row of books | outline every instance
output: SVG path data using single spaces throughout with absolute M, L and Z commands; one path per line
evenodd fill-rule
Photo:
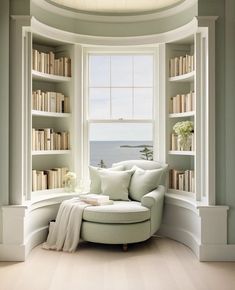
M 186 54 L 186 56 L 182 56 L 176 57 L 170 59 L 170 64 L 169 71 L 170 77 L 173 77 L 186 74 L 191 72 L 194 71 L 194 55 L 190 55 Z
M 193 133 L 189 136 L 187 140 L 187 144 L 184 145 L 186 146 L 182 146 L 180 139 L 178 135 L 174 133 L 172 133 L 171 136 L 171 149 L 169 150 L 176 151 L 194 151 L 195 149 L 195 142 L 194 133 Z
M 71 59 L 68 57 L 63 57 L 55 58 L 55 54 L 52 50 L 48 53 L 40 52 L 38 50 L 34 49 L 33 48 L 32 55 L 32 64 L 33 70 L 35 70 L 44 73 L 55 75 L 63 76 L 67 77 L 71 77 Z
M 55 168 L 47 170 L 32 170 L 32 189 L 33 191 L 60 188 L 64 187 L 63 186 L 63 179 L 65 175 L 68 171 L 68 168 L 64 167 L 62 168 Z
M 69 97 L 65 96 L 61 93 L 53 92 L 44 92 L 40 90 L 37 90 L 32 92 L 32 109 L 35 110 L 43 111 L 47 112 L 68 113 L 69 111 Z
M 170 98 L 169 111 L 171 113 L 180 113 L 194 111 L 195 107 L 194 103 L 195 99 L 195 93 L 192 91 L 186 94 L 178 94 L 175 96 Z
M 32 129 L 32 150 L 34 151 L 47 150 L 68 150 L 70 146 L 69 141 L 69 132 L 54 132 L 54 130 L 50 128 L 37 129 L 33 128 Z
M 170 188 L 177 190 L 192 192 L 195 192 L 195 182 L 194 171 L 192 170 L 181 170 L 171 169 L 170 172 Z

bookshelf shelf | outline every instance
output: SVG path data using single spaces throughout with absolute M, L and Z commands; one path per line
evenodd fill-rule
M 41 150 L 39 151 L 32 151 L 32 155 L 34 156 L 41 155 L 60 155 L 69 154 L 72 152 L 69 150 Z
M 173 113 L 169 114 L 169 118 L 181 118 L 194 117 L 195 115 L 195 111 L 189 111 L 191 112 L 177 113 Z
M 61 118 L 66 118 L 71 117 L 71 113 L 61 113 L 49 112 L 34 110 L 32 110 L 32 116 L 50 117 Z
M 36 80 L 48 82 L 53 82 L 57 83 L 66 82 L 70 82 L 71 78 L 72 77 L 67 77 L 55 75 L 43 73 L 33 70 L 32 71 L 32 76 L 33 80 Z
M 171 155 L 182 155 L 191 156 L 195 156 L 195 152 L 193 151 L 174 151 L 170 150 L 169 153 Z
M 194 80 L 195 75 L 195 71 L 192 71 L 192 72 L 185 74 L 173 77 L 169 77 L 169 81 L 172 82 L 193 82 Z

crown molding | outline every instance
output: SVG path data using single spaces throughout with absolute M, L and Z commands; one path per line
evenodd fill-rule
M 184 38 L 190 36 L 197 31 L 197 19 L 193 18 L 190 22 L 178 28 L 163 33 L 155 34 L 140 36 L 116 37 L 112 37 L 94 36 L 78 34 L 61 30 L 47 25 L 39 21 L 34 17 L 32 17 L 31 22 L 31 32 L 46 38 L 63 41 L 63 42 L 80 44 L 86 46 L 131 46 L 135 45 L 139 46 L 144 45 L 155 45 L 161 43 L 169 42 L 173 42 Z
M 53 3 L 48 0 L 32 0 L 32 3 L 37 6 L 52 13 L 67 17 L 90 22 L 107 22 L 112 23 L 110 22 L 121 23 L 142 22 L 169 17 L 177 14 L 188 9 L 194 5 L 199 1 L 197 0 L 185 0 L 181 3 L 175 6 L 155 12 L 139 14 L 120 15 L 116 15 L 98 14 L 78 11 L 75 9 L 70 8 L 66 8 L 58 4 Z

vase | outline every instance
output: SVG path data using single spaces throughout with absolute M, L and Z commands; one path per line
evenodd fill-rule
M 71 192 L 75 192 L 75 182 L 71 181 L 67 181 L 69 182 L 66 182 L 64 186 L 65 192 L 69 192 L 67 193 Z
M 191 137 L 192 136 L 183 136 L 179 135 L 178 138 L 178 142 L 179 150 L 182 151 L 190 151 L 191 149 L 192 142 Z

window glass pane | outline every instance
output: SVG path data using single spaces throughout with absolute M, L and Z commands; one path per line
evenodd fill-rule
M 110 56 L 96 55 L 91 55 L 89 58 L 89 86 L 92 87 L 105 87 L 110 86 Z
M 111 89 L 112 109 L 112 118 L 116 119 L 123 118 L 132 118 L 132 89 L 126 88 L 114 88 L 116 89 Z
M 90 88 L 89 91 L 89 117 L 92 119 L 103 119 L 110 118 L 110 89 L 96 88 Z
M 90 126 L 90 164 L 94 166 L 100 166 L 100 163 L 103 163 L 106 167 L 110 167 L 113 163 L 125 160 L 136 159 L 146 159 L 151 160 L 152 158 L 153 143 L 152 128 L 152 124 L 126 123 L 99 123 L 95 124 L 91 123 Z
M 153 101 L 153 96 L 152 98 L 153 93 L 153 89 L 151 88 L 135 88 L 134 91 L 134 118 L 152 119 Z
M 132 56 L 128 56 L 126 55 L 124 56 L 120 55 L 118 56 L 111 56 L 111 86 L 116 87 L 124 87 L 129 86 L 129 87 L 133 86 L 132 77 Z
M 134 58 L 134 86 L 141 87 L 139 86 L 149 87 L 153 86 L 153 56 L 151 55 L 135 55 Z

